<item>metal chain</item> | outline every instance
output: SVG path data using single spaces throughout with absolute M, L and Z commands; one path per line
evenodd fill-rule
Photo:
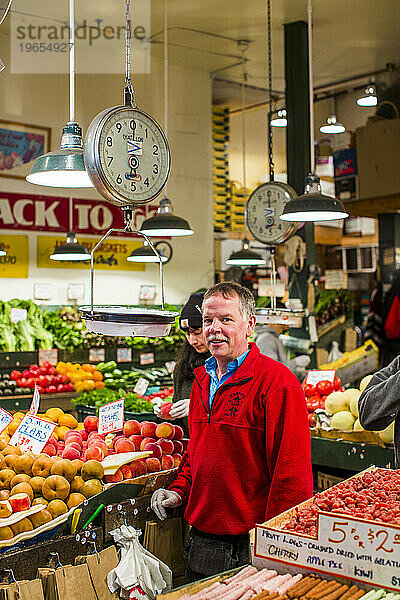
M 244 198 L 247 198 L 247 192 L 246 169 L 246 117 L 245 112 L 246 94 L 247 74 L 245 54 L 245 49 L 242 49 L 242 75 L 241 96 L 242 108 L 241 112 L 242 130 L 242 174 L 244 194 Z
M 130 5 L 131 0 L 125 0 L 126 7 L 125 18 L 125 26 L 126 30 L 125 41 L 125 79 L 124 100 L 126 105 L 130 105 L 135 108 L 136 108 L 135 94 L 133 86 L 131 82 L 131 50 L 130 46 L 131 32 L 131 28 Z
M 269 175 L 270 181 L 274 181 L 273 145 L 271 120 L 272 114 L 272 51 L 271 28 L 271 0 L 267 0 L 267 53 L 268 75 L 269 110 L 268 119 L 268 146 L 269 168 Z

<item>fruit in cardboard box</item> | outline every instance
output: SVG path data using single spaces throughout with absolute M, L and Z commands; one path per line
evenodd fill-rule
M 101 492 L 102 490 L 102 486 L 101 482 L 97 479 L 92 479 L 85 481 L 80 491 L 80 493 L 86 497 L 84 498 L 89 498 Z
M 11 528 L 7 526 L 5 527 L 0 527 L 0 541 L 4 541 L 12 539 L 14 536 L 14 534 Z
M 42 489 L 42 493 L 44 498 L 50 501 L 56 499 L 65 500 L 69 494 L 70 490 L 70 485 L 67 479 L 66 479 L 60 475 L 51 475 L 45 479 Z
M 43 505 L 47 506 L 49 502 L 44 498 L 42 497 L 38 497 L 37 499 L 36 497 L 32 503 L 32 506 L 39 504 L 45 504 Z
M 101 479 L 104 474 L 104 470 L 103 465 L 99 462 L 95 460 L 91 460 L 86 462 L 83 466 L 81 470 L 81 475 L 82 479 L 86 481 L 92 479 Z
M 74 478 L 77 472 L 75 464 L 70 461 L 66 459 L 62 459 L 53 464 L 50 471 L 51 475 L 59 475 L 66 479 L 69 483 Z
M 174 425 L 168 422 L 164 422 L 158 425 L 157 426 L 155 432 L 156 437 L 159 438 L 172 439 L 174 435 L 175 431 Z
M 133 476 L 134 477 L 139 477 L 147 474 L 148 471 L 146 462 L 143 460 L 138 460 L 131 463 L 130 463 Z
M 84 496 L 80 493 L 71 493 L 68 498 L 67 501 L 67 505 L 68 509 L 70 509 L 76 506 L 77 506 L 86 500 L 85 496 Z
M 19 512 L 30 508 L 31 504 L 30 496 L 26 493 L 19 493 L 14 495 L 10 495 L 9 500 L 8 500 L 11 505 L 13 512 Z
M 6 518 L 10 516 L 13 512 L 12 506 L 8 500 L 1 500 L 0 503 L 0 518 Z
M 33 476 L 37 476 L 47 478 L 50 474 L 50 470 L 54 463 L 49 456 L 45 455 L 40 455 L 32 465 L 32 472 Z
M 59 516 L 68 512 L 68 508 L 64 501 L 60 499 L 52 499 L 54 500 L 50 501 L 47 507 L 48 512 L 50 513 L 53 519 L 57 518 Z
M 40 527 L 40 526 L 49 522 L 53 520 L 52 514 L 46 509 L 44 509 L 39 512 L 29 516 L 29 520 L 30 520 L 34 528 Z
M 124 478 L 124 480 L 131 479 L 133 476 L 132 470 L 130 465 L 129 464 L 125 464 L 120 467 L 120 468 Z
M 330 426 L 335 429 L 342 431 L 347 431 L 352 430 L 355 420 L 354 415 L 350 411 L 344 410 L 335 413 L 332 417 L 330 422 Z
M 105 483 L 118 483 L 122 481 L 123 481 L 124 477 L 122 472 L 121 469 L 117 469 L 117 470 L 114 474 L 110 475 L 105 475 L 104 478 Z
M 17 534 L 28 532 L 33 530 L 33 525 L 29 519 L 28 518 L 24 518 L 13 524 L 11 524 L 11 528 L 15 537 Z

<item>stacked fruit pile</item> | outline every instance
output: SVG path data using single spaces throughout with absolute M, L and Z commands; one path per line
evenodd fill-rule
M 286 530 L 291 530 L 299 533 L 313 536 L 317 536 L 317 516 L 320 511 L 340 513 L 359 518 L 397 525 L 400 526 L 400 472 L 383 469 L 376 469 L 344 481 L 321 493 L 315 495 L 311 503 L 307 504 L 304 508 L 296 507 L 295 516 L 288 521 L 282 528 Z
M 14 370 L 10 373 L 10 379 L 16 382 L 17 388 L 26 388 L 28 393 L 30 393 L 28 390 L 34 390 L 36 384 L 40 395 L 47 394 L 73 392 L 74 388 L 69 377 L 64 374 L 59 374 L 56 369 L 47 361 L 41 366 L 33 364 L 27 369 L 22 371 Z
M 103 374 L 98 370 L 96 365 L 85 363 L 83 364 L 67 362 L 69 363 L 59 362 L 56 367 L 56 372 L 61 376 L 66 377 L 72 382 L 74 390 L 79 393 L 83 391 L 91 391 L 97 389 L 101 389 L 105 387 L 105 384 L 103 380 Z
M 341 380 L 337 377 L 335 377 L 333 382 L 322 380 L 315 385 L 303 383 L 303 387 L 308 413 L 309 425 L 313 428 L 316 424 L 315 410 L 320 409 L 324 410 L 326 398 L 334 391 L 342 389 L 345 390 L 341 386 Z
M 36 455 L 32 453 L 24 453 L 20 447 L 5 445 L 4 439 L 0 444 L 0 541 L 10 539 L 20 533 L 30 531 L 56 518 L 91 497 L 102 491 L 101 479 L 104 473 L 104 469 L 100 462 L 92 460 L 85 463 L 80 460 L 70 460 L 57 457 L 51 457 L 45 454 Z M 8 526 L 2 526 L 2 520 L 41 503 L 45 508 L 39 512 L 32 514 Z
M 182 443 L 183 431 L 181 427 L 166 422 L 159 424 L 152 422 L 139 422 L 135 420 L 130 420 L 124 423 L 123 435 L 114 436 L 109 443 L 106 436 L 106 444 L 112 446 L 108 453 L 118 453 L 140 451 L 151 452 L 152 456 L 143 460 L 137 460 L 121 467 L 112 475 L 105 475 L 104 479 L 105 483 L 114 483 L 151 473 L 168 470 L 179 466 L 184 448 Z

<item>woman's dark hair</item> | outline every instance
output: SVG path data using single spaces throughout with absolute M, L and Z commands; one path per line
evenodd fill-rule
M 178 380 L 179 378 L 188 379 L 193 378 L 193 370 L 198 367 L 203 366 L 206 360 L 206 359 L 210 357 L 210 352 L 201 353 L 197 352 L 186 339 L 177 355 L 176 365 L 174 371 L 175 376 Z

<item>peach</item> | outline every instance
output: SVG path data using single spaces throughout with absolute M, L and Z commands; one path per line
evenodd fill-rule
M 118 440 L 116 444 L 115 445 L 115 449 L 117 453 L 134 452 L 135 452 L 136 449 L 134 444 L 127 438 L 123 438 L 123 439 Z
M 64 448 L 68 448 L 71 447 L 76 449 L 80 454 L 82 447 L 82 443 L 78 443 L 73 441 L 69 441 L 65 444 Z
M 47 454 L 49 456 L 54 456 L 57 454 L 56 449 L 54 446 L 55 445 L 49 444 L 47 443 L 44 447 L 42 451 L 43 454 Z
M 180 440 L 183 438 L 183 434 L 184 434 L 183 430 L 180 426 L 176 425 L 172 425 L 174 426 L 174 435 L 172 439 L 175 440 Z
M 148 458 L 145 460 L 147 467 L 149 473 L 162 471 L 161 470 L 161 464 L 159 459 L 155 458 Z
M 140 449 L 140 446 L 143 439 L 141 435 L 131 435 L 130 437 L 129 435 L 129 440 L 133 442 L 137 451 L 141 450 Z
M 85 462 L 91 460 L 99 461 L 100 463 L 104 458 L 104 453 L 102 449 L 96 446 L 91 446 L 85 451 L 84 456 L 84 460 Z
M 116 435 L 113 439 L 113 447 L 115 450 L 115 446 L 118 441 L 118 440 L 122 439 L 126 439 L 125 436 L 121 435 Z
M 88 432 L 84 429 L 82 429 L 78 431 L 78 432 L 81 437 L 82 441 L 86 441 L 88 438 Z
M 84 419 L 83 423 L 84 429 L 88 432 L 97 431 L 98 429 L 98 421 L 99 423 L 98 417 L 94 416 L 88 416 Z
M 12 508 L 13 512 L 19 512 L 30 508 L 31 502 L 29 495 L 26 493 L 20 493 L 9 497 L 9 502 Z
M 123 481 L 124 477 L 122 472 L 119 468 L 114 474 L 110 475 L 105 475 L 104 478 L 105 483 L 118 483 L 122 481 Z
M 127 479 L 131 479 L 133 477 L 132 470 L 129 464 L 125 464 L 121 466 L 120 469 L 123 475 L 125 480 Z
M 76 439 L 78 443 L 82 443 L 83 440 L 79 432 L 72 430 L 70 430 L 65 434 L 64 439 L 65 443 L 67 443 L 70 439 L 70 441 L 74 441 Z
M 164 422 L 158 425 L 157 425 L 155 433 L 157 438 L 159 438 L 172 439 L 172 438 L 174 434 L 174 427 L 175 426 L 170 423 Z
M 179 467 L 179 466 L 181 462 L 182 458 L 181 454 L 178 453 L 174 453 L 172 456 L 172 457 L 174 461 L 174 467 Z
M 90 432 L 88 435 L 87 441 L 89 442 L 90 440 L 95 439 L 103 440 L 103 436 L 96 431 L 92 431 L 94 432 Z
M 150 437 L 154 438 L 157 425 L 156 423 L 152 422 L 147 422 L 145 421 L 141 423 L 140 431 L 140 435 L 144 438 L 146 437 Z
M 162 438 L 158 440 L 157 439 L 157 443 L 160 447 L 163 455 L 168 454 L 173 454 L 174 450 L 174 444 L 171 440 L 163 438 Z
M 89 445 L 89 447 L 94 446 L 98 447 L 98 448 L 102 449 L 103 452 L 105 457 L 108 455 L 108 448 L 104 442 L 105 441 L 96 440 L 92 443 L 94 444 Z
M 123 430 L 123 432 L 126 437 L 130 437 L 132 435 L 139 435 L 141 429 L 140 424 L 138 421 L 134 420 L 129 420 L 124 423 Z
M 71 461 L 78 459 L 80 459 L 80 451 L 71 445 L 67 445 L 63 451 L 62 453 L 62 457 L 63 459 L 67 459 Z
M 170 411 L 173 406 L 173 403 L 171 402 L 163 402 L 160 407 L 160 414 L 161 418 L 166 419 L 164 418 L 169 418 L 170 414 Z
M 174 449 L 174 453 L 183 454 L 183 443 L 178 440 L 173 440 Z
M 130 463 L 132 471 L 132 473 L 134 477 L 138 477 L 147 474 L 148 471 L 146 462 L 143 460 L 138 460 L 131 463 Z
M 12 514 L 13 510 L 11 505 L 9 501 L 7 500 L 1 500 L 0 503 L 0 518 L 6 518 L 10 516 Z
M 149 443 L 144 446 L 143 451 L 150 452 L 152 452 L 152 456 L 155 458 L 161 459 L 162 455 L 162 450 L 159 444 L 155 443 Z
M 150 443 L 155 443 L 155 438 L 147 437 L 145 439 L 144 437 L 140 445 L 140 451 L 144 451 L 143 450 L 145 446 L 146 445 Z
M 55 436 L 52 434 L 48 440 L 47 439 L 46 445 L 49 444 L 53 445 L 57 450 L 58 442 Z
M 32 502 L 34 497 L 34 493 L 32 488 L 29 483 L 25 482 L 21 482 L 14 486 L 11 491 L 9 500 L 12 496 L 14 496 L 23 493 L 27 494 L 30 498 L 30 502 Z
M 168 470 L 174 468 L 174 460 L 172 456 L 173 455 L 165 454 L 167 455 L 163 455 L 161 460 L 162 470 Z

